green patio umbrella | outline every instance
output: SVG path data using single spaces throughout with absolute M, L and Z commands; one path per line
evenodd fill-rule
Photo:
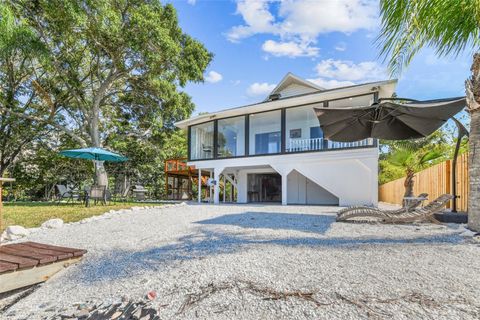
M 127 161 L 128 158 L 119 154 L 100 148 L 96 147 L 92 147 L 88 148 L 76 149 L 60 151 L 59 153 L 64 156 L 71 158 L 93 160 L 95 165 L 95 171 L 97 171 L 97 161 L 122 162 Z
M 86 148 L 69 150 L 60 151 L 60 154 L 67 157 L 79 159 L 85 159 L 99 161 L 122 162 L 127 161 L 128 158 L 116 153 L 114 153 L 104 149 L 95 147 Z

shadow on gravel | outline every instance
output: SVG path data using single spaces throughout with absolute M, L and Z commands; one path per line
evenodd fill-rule
M 276 245 L 290 247 L 301 246 L 315 248 L 343 248 L 360 249 L 365 245 L 390 245 L 413 244 L 421 245 L 454 244 L 462 242 L 462 237 L 456 234 L 451 235 L 410 238 L 406 239 L 398 238 L 354 238 L 338 237 L 324 238 L 307 237 L 267 238 L 253 237 L 243 233 L 225 233 L 202 229 L 198 233 L 182 237 L 175 243 L 148 249 L 141 251 L 113 250 L 99 257 L 89 259 L 81 264 L 73 276 L 86 283 L 105 281 L 127 278 L 141 274 L 145 271 L 151 271 L 162 270 L 171 263 L 205 258 L 221 254 L 227 254 L 249 249 L 249 247 L 267 245 Z
M 323 234 L 329 229 L 331 224 L 335 222 L 335 215 L 329 215 L 298 214 L 286 213 L 255 212 L 244 212 L 246 213 L 234 214 L 229 214 L 209 219 L 195 222 L 199 224 L 212 225 L 232 225 L 244 228 L 261 228 L 279 230 L 293 230 L 314 233 Z

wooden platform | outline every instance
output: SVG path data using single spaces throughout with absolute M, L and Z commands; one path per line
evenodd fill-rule
M 23 242 L 14 244 L 0 246 L 0 293 L 31 285 L 48 280 L 52 276 L 66 267 L 71 264 L 79 261 L 86 252 L 86 250 L 56 246 L 32 242 Z

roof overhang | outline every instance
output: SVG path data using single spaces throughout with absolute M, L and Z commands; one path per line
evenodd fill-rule
M 252 113 L 263 112 L 288 107 L 318 103 L 324 101 L 344 98 L 376 92 L 379 92 L 379 97 L 391 97 L 395 90 L 397 79 L 380 81 L 326 90 L 319 92 L 300 95 L 272 101 L 267 101 L 249 105 L 233 108 L 211 113 L 200 115 L 174 123 L 179 128 L 184 129 L 189 126 L 217 119 Z

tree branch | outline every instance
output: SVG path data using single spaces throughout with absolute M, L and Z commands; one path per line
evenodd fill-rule
M 87 142 L 83 139 L 73 132 L 62 126 L 54 122 L 50 119 L 46 119 L 39 117 L 13 111 L 0 106 L 0 113 L 6 114 L 4 113 L 6 113 L 20 117 L 26 119 L 41 122 L 50 125 L 55 128 L 61 131 L 69 136 L 75 141 L 79 143 L 82 147 L 87 147 Z

